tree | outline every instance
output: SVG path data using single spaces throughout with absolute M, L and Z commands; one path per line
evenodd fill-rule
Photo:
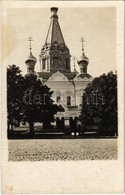
M 55 103 L 54 105 L 53 102 L 51 98 L 53 92 L 45 85 L 44 86 L 40 79 L 38 79 L 36 75 L 32 74 L 25 76 L 25 93 L 23 97 L 24 106 L 23 109 L 23 117 L 24 121 L 28 122 L 30 126 L 30 133 L 33 134 L 34 134 L 34 124 L 37 122 L 43 122 L 44 128 L 49 128 L 52 121 L 53 123 L 54 121 L 54 116 L 57 112 L 58 111 L 58 107 Z
M 85 88 L 83 96 L 83 100 L 80 118 L 79 118 L 83 126 L 85 125 L 92 124 L 97 124 L 107 128 L 109 127 L 113 127 L 116 131 L 117 129 L 117 75 L 112 72 L 109 72 L 106 76 L 106 74 L 101 75 L 101 76 L 96 78 Z
M 43 122 L 44 126 L 44 128 L 49 128 L 52 121 L 53 123 L 54 121 L 54 116 L 57 112 L 59 109 L 57 105 L 53 103 L 52 98 L 51 100 L 52 94 L 53 92 L 47 86 L 42 83 L 40 79 L 38 79 L 36 75 L 33 74 L 27 75 L 24 77 L 22 76 L 21 71 L 18 67 L 14 65 L 10 65 L 7 69 L 7 101 L 8 121 L 8 132 L 11 124 L 11 130 L 13 130 L 13 125 L 17 123 L 19 124 L 21 121 L 26 122 L 28 122 L 30 126 L 30 133 L 34 135 L 34 124 L 37 122 Z
M 21 110 L 22 112 L 22 105 L 23 101 L 22 100 L 23 94 L 22 92 L 24 88 L 24 78 L 21 73 L 21 70 L 15 65 L 9 65 L 7 69 L 7 102 L 8 120 L 8 132 L 10 129 L 10 124 L 11 126 L 11 130 L 13 130 L 13 125 L 14 123 L 18 123 L 19 124 L 22 119 Z

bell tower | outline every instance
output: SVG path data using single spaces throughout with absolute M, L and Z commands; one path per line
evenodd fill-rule
M 57 16 L 58 9 L 57 7 L 53 7 L 49 10 L 51 10 L 50 24 L 49 27 L 45 42 L 45 43 L 42 48 L 39 56 L 40 66 L 41 72 L 49 73 L 53 73 L 57 71 L 59 71 L 63 73 L 69 73 L 71 72 L 70 63 L 70 58 L 71 56 L 68 48 L 65 43 L 60 26 L 58 20 L 58 14 Z

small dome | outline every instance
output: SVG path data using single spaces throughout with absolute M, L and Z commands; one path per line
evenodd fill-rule
M 89 59 L 85 56 L 84 52 L 83 52 L 80 58 L 79 58 L 77 62 L 78 62 L 78 64 L 83 61 L 84 62 L 89 63 Z
M 26 63 L 30 61 L 34 61 L 36 64 L 37 60 L 33 55 L 31 51 L 30 52 L 30 53 L 27 60 L 26 59 Z
M 53 11 L 56 12 L 58 11 L 58 8 L 56 7 L 51 7 L 50 9 L 52 13 Z

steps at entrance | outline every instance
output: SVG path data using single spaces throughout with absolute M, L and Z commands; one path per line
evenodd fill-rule
M 56 134 L 63 133 L 66 131 L 70 131 L 68 132 L 73 131 L 75 131 L 69 128 L 70 127 L 66 127 L 63 129 L 59 129 L 55 128 L 49 129 L 45 129 L 39 128 L 34 131 L 37 133 L 44 134 L 42 133 L 46 134 L 44 133 L 51 133 L 53 134 L 56 133 L 54 134 L 58 133 Z

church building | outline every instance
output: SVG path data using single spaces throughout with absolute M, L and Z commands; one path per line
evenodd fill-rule
M 53 95 L 52 97 L 55 103 L 61 106 L 62 107 L 62 111 L 58 112 L 56 115 L 56 119 L 59 120 L 64 120 L 64 124 L 66 125 L 70 124 L 71 119 L 73 120 L 77 118 L 79 116 L 82 102 L 82 95 L 84 90 L 87 85 L 87 84 L 93 80 L 92 75 L 88 74 L 87 69 L 89 62 L 89 61 L 88 57 L 86 57 L 84 52 L 84 48 L 82 47 L 81 55 L 77 62 L 79 66 L 79 72 L 76 71 L 75 66 L 73 71 L 71 71 L 71 56 L 70 51 L 66 44 L 59 24 L 57 12 L 58 12 L 58 8 L 56 7 L 52 7 L 51 10 L 51 17 L 47 35 L 45 41 L 45 43 L 41 49 L 38 61 L 40 62 L 40 72 L 37 72 L 38 77 L 42 80 L 42 82 L 48 86 L 53 91 Z M 35 73 L 35 65 L 37 61 L 36 57 L 35 59 L 30 49 L 30 54 L 28 58 L 25 62 L 27 66 L 27 74 L 34 73 Z

